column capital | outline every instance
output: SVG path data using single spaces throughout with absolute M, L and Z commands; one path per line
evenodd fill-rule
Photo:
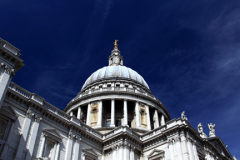
M 115 100 L 115 98 L 111 98 L 111 100 Z
M 16 75 L 15 74 L 15 70 L 11 68 L 4 63 L 1 63 L 0 65 L 2 65 L 0 66 L 4 68 L 4 72 L 9 75 L 12 76 Z
M 38 122 L 39 123 L 42 119 L 40 116 L 36 115 L 34 115 L 35 122 Z
M 34 115 L 29 109 L 26 114 L 27 117 L 31 119 Z
M 74 136 L 73 135 L 71 131 L 70 131 L 68 135 L 68 138 L 72 140 Z

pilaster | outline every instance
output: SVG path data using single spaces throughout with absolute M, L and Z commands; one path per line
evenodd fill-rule
M 31 120 L 34 115 L 29 109 L 27 112 L 27 113 L 24 124 L 22 130 L 21 138 L 20 139 L 16 154 L 15 158 L 16 160 L 20 160 L 22 156 L 23 150 L 26 149 L 27 140 L 27 136 L 29 132 L 30 127 L 29 127 L 31 123 Z
M 55 158 L 55 160 L 56 160 L 60 159 L 57 157 L 59 157 L 60 149 L 60 143 L 58 141 L 57 146 Z
M 134 157 L 134 149 L 136 148 L 132 147 L 130 149 L 130 160 L 135 160 Z
M 0 64 L 1 69 L 3 69 L 3 72 L 0 78 L 0 108 L 1 108 L 3 101 L 5 97 L 6 93 L 8 89 L 8 87 L 14 74 L 15 74 L 15 70 L 13 69 L 12 69 L 3 63 Z
M 33 123 L 33 127 L 31 136 L 29 140 L 30 142 L 28 148 L 27 157 L 26 155 L 26 160 L 31 160 L 32 155 L 35 144 L 38 131 L 39 127 L 39 124 L 42 119 L 40 116 L 35 115 L 34 117 L 35 121 Z
M 68 137 L 67 145 L 65 155 L 65 160 L 70 160 L 72 156 L 72 152 L 73 140 L 73 136 L 70 130 Z
M 180 137 L 176 137 L 175 140 L 176 145 L 178 153 L 178 160 L 183 160 L 181 148 L 181 141 Z
M 4 146 L 3 151 L 1 155 L 1 158 L 0 159 L 4 160 L 8 160 L 7 152 L 8 152 L 9 147 L 10 135 L 12 134 L 14 125 L 15 125 L 14 122 L 12 122 L 10 130 L 9 135 Z
M 73 160 L 78 160 L 79 158 L 79 152 L 80 142 L 80 138 L 76 136 L 75 138 L 74 151 L 74 155 Z
M 173 141 L 171 140 L 169 140 L 168 145 L 169 145 L 170 157 L 171 160 L 175 160 L 174 157 L 173 145 Z

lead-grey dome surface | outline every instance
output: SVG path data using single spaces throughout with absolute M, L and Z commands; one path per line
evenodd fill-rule
M 116 77 L 116 78 L 123 79 L 127 79 L 138 83 L 148 88 L 149 90 L 149 86 L 148 85 L 141 75 L 140 75 L 135 71 L 130 68 L 123 66 L 117 65 L 119 66 L 107 66 L 100 69 L 99 69 L 90 76 L 85 82 L 82 88 L 83 89 L 90 84 L 100 80 L 103 79 L 108 79 Z

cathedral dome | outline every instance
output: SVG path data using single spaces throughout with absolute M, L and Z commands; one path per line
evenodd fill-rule
M 123 79 L 133 81 L 138 83 L 144 86 L 149 89 L 149 87 L 148 85 L 141 75 L 140 75 L 135 71 L 130 68 L 123 66 L 119 65 L 115 65 L 113 66 L 107 66 L 100 69 L 93 73 L 85 82 L 82 88 L 83 89 L 90 84 L 91 84 L 98 81 L 102 80 L 111 79 Z

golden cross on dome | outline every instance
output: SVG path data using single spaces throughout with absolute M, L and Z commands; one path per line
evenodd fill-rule
M 114 44 L 113 42 L 114 46 L 114 49 L 118 49 L 118 44 L 116 43 L 120 40 L 115 40 Z

